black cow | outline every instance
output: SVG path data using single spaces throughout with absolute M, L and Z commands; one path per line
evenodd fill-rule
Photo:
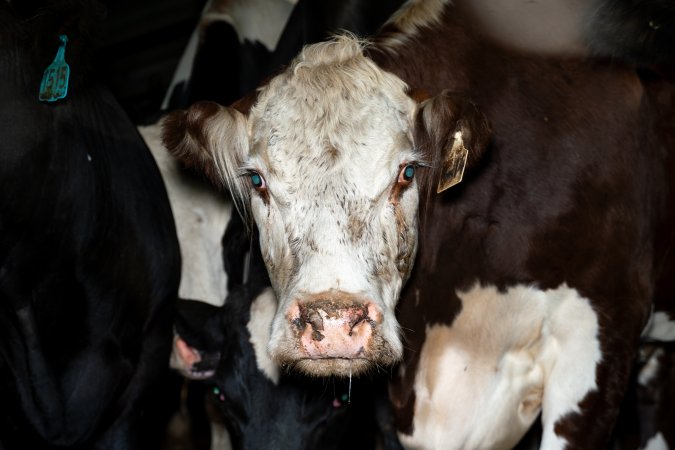
M 86 448 L 115 449 L 153 448 L 159 437 L 162 412 L 153 407 L 163 400 L 155 388 L 166 372 L 171 345 L 171 329 L 180 269 L 179 251 L 167 195 L 153 158 L 116 101 L 95 79 L 89 63 L 93 48 L 89 38 L 98 26 L 99 8 L 92 2 L 68 1 L 60 2 L 0 2 L 0 294 L 0 449 Z M 67 95 L 56 102 L 38 101 L 43 73 L 58 52 L 60 34 L 68 37 L 64 58 L 71 67 Z

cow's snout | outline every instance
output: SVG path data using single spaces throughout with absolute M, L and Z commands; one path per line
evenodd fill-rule
M 291 307 L 290 321 L 299 342 L 299 347 L 305 358 L 316 359 L 337 358 L 350 359 L 367 358 L 377 326 L 382 321 L 382 315 L 378 307 L 373 303 L 359 297 L 337 292 L 331 292 L 322 294 L 315 294 L 310 297 L 299 300 Z
M 402 352 L 402 347 L 398 333 L 398 326 L 390 311 L 384 310 L 376 300 L 362 295 L 352 294 L 337 290 L 330 290 L 325 292 L 297 297 L 291 301 L 283 314 L 279 314 L 273 324 L 268 350 L 273 360 L 280 365 L 289 367 L 309 375 L 320 376 L 343 376 L 356 375 L 377 367 L 383 367 L 394 363 L 400 359 Z

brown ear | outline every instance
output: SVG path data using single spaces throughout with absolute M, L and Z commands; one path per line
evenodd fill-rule
M 231 190 L 238 191 L 236 185 L 237 171 L 248 149 L 248 140 L 246 128 L 247 119 L 242 113 L 232 107 L 225 107 L 213 102 L 201 102 L 193 104 L 189 109 L 175 111 L 166 116 L 162 123 L 162 141 L 168 151 L 185 166 L 203 172 L 215 185 L 220 187 L 224 185 Z
M 430 159 L 440 172 L 440 176 L 437 187 L 439 193 L 461 182 L 465 170 L 474 166 L 479 161 L 488 145 L 490 138 L 491 130 L 486 118 L 466 96 L 448 91 L 443 92 L 420 103 L 416 119 L 414 139 L 417 147 L 429 153 Z

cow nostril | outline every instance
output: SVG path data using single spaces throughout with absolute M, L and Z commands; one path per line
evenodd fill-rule
M 301 331 L 305 329 L 306 325 L 306 323 L 302 318 L 298 317 L 292 321 L 292 323 L 297 329 Z
M 359 307 L 353 308 L 350 312 L 349 316 L 349 320 L 350 336 L 352 333 L 353 328 L 362 322 L 369 319 L 368 315 L 368 311 L 366 306 L 361 306 L 363 307 Z
M 320 314 L 316 309 L 309 308 L 302 310 L 300 318 L 304 324 L 310 324 L 315 332 L 324 330 L 323 319 Z

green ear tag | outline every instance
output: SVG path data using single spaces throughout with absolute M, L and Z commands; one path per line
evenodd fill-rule
M 44 72 L 40 87 L 39 98 L 40 101 L 53 102 L 66 97 L 68 91 L 68 87 L 70 70 L 68 65 L 65 61 L 65 49 L 68 39 L 66 35 L 60 35 L 59 38 L 62 43 L 59 47 L 56 55 L 53 61 Z

